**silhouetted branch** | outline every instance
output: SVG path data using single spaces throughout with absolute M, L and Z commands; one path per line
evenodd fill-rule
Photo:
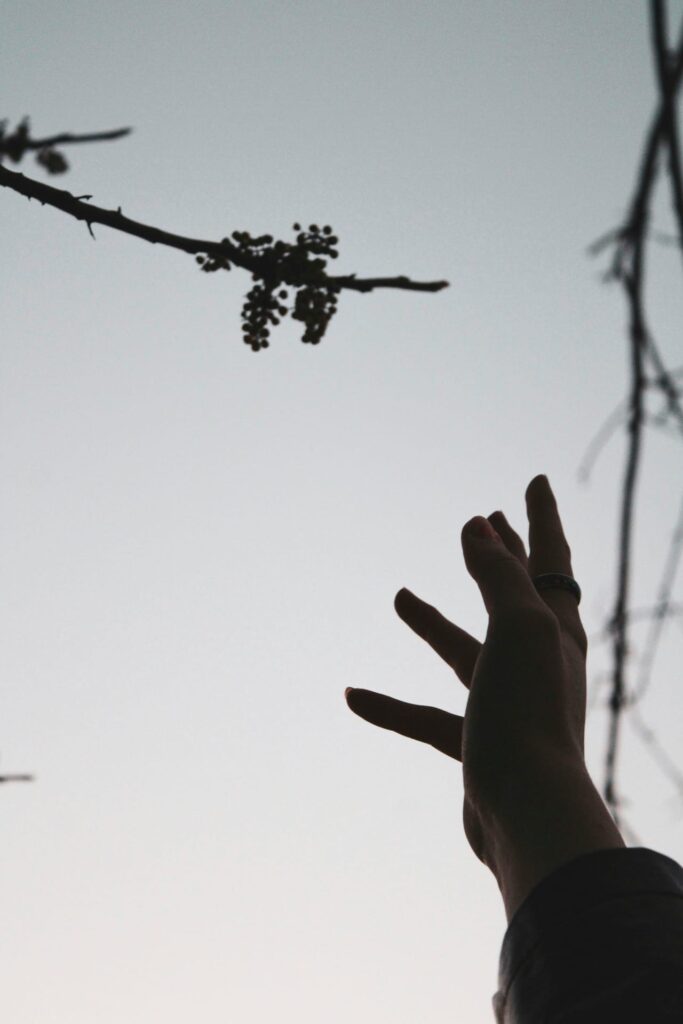
M 664 609 L 661 604 L 638 609 L 632 609 L 625 613 L 624 620 L 630 624 L 642 620 L 650 620 L 654 618 L 683 618 L 683 604 L 668 603 Z M 608 622 L 598 631 L 589 636 L 589 646 L 597 645 L 608 640 L 614 632 L 614 626 Z
M 683 547 L 683 500 L 679 508 L 678 520 L 675 528 L 657 597 L 656 609 L 651 619 L 650 632 L 645 652 L 642 659 L 642 668 L 637 686 L 633 694 L 626 700 L 629 705 L 634 704 L 641 699 L 649 684 L 652 667 L 657 647 L 662 630 L 664 621 L 668 614 L 671 607 L 670 597 Z
M 593 465 L 602 449 L 617 428 L 626 418 L 625 408 L 627 404 L 626 400 L 622 400 L 616 408 L 609 415 L 597 432 L 594 438 L 589 444 L 577 474 L 579 481 L 587 483 Z
M 629 400 L 622 400 L 608 416 L 596 433 L 594 437 L 587 447 L 585 454 L 577 472 L 577 477 L 580 482 L 587 483 L 593 466 L 600 452 L 617 428 L 626 418 L 626 410 Z M 655 379 L 650 378 L 643 381 L 643 388 L 663 390 L 667 399 L 667 404 L 664 410 L 653 416 L 644 414 L 645 421 L 650 422 L 657 427 L 665 426 L 670 412 L 676 412 L 675 402 L 681 397 L 681 392 L 673 386 L 672 381 L 683 374 L 683 370 L 667 372 Z
M 326 257 L 337 259 L 337 238 L 328 224 L 321 229 L 313 223 L 306 233 L 296 222 L 292 227 L 299 233 L 295 244 L 274 240 L 271 234 L 253 238 L 247 231 L 233 231 L 234 244 L 228 237 L 217 241 L 186 237 L 135 221 L 123 215 L 121 209 L 109 210 L 85 202 L 92 195 L 76 196 L 3 167 L 0 161 L 0 184 L 26 197 L 51 206 L 84 222 L 93 238 L 92 224 L 100 224 L 156 244 L 161 244 L 195 255 L 203 271 L 232 270 L 232 264 L 250 272 L 254 281 L 264 282 L 254 285 L 246 297 L 242 312 L 244 340 L 255 351 L 269 346 L 270 324 L 277 325 L 287 313 L 307 326 L 302 341 L 317 344 L 323 337 L 330 320 L 337 310 L 337 296 L 342 289 L 366 293 L 377 288 L 390 288 L 435 293 L 448 286 L 448 281 L 416 282 L 405 276 L 358 279 L 356 275 L 329 276 L 325 271 Z M 52 136 L 52 140 L 88 141 L 122 136 L 130 129 L 122 129 L 118 131 L 87 136 Z M 277 300 L 288 298 L 287 286 L 298 289 L 293 307 L 287 307 Z M 26 127 L 21 143 L 22 149 L 35 148 L 37 141 L 29 142 Z M 9 153 L 5 137 L 0 145 L 0 152 Z M 65 168 L 52 166 L 47 168 L 56 174 Z M 19 144 L 15 142 L 15 152 L 19 152 Z
M 683 258 L 683 181 L 678 131 L 674 101 L 676 91 L 675 72 L 671 65 L 671 55 L 668 50 L 667 41 L 666 10 L 663 0 L 652 0 L 651 11 L 653 46 L 661 100 L 662 115 L 664 127 L 663 133 L 667 150 L 669 174 L 674 212 L 678 227 L 679 246 Z
M 5 155 L 15 163 L 20 162 L 27 151 L 39 151 L 36 160 L 51 174 L 65 173 L 69 166 L 63 154 L 56 151 L 55 147 L 59 145 L 99 141 L 106 141 L 120 138 L 132 132 L 131 127 L 104 132 L 82 134 L 62 133 L 40 139 L 30 139 L 29 117 L 24 117 L 12 134 L 5 135 L 7 120 L 0 121 L 0 165 Z
M 618 280 L 623 285 L 628 306 L 632 373 L 627 430 L 630 436 L 622 498 L 617 591 L 614 611 L 606 627 L 613 637 L 612 689 L 609 701 L 610 715 L 604 794 L 615 820 L 619 824 L 615 778 L 620 715 L 625 704 L 632 707 L 644 690 L 643 683 L 632 698 L 624 699 L 624 672 L 627 653 L 628 593 L 632 521 L 636 477 L 639 464 L 642 426 L 645 419 L 644 392 L 649 383 L 645 377 L 643 363 L 645 355 L 654 363 L 657 374 L 654 384 L 666 397 L 668 410 L 683 424 L 683 410 L 671 375 L 667 372 L 646 322 L 644 303 L 644 259 L 651 200 L 655 185 L 659 149 L 667 147 L 674 213 L 677 220 L 679 244 L 683 247 L 683 190 L 681 186 L 681 162 L 675 118 L 674 100 L 683 75 L 683 22 L 676 52 L 671 54 L 667 51 L 665 11 L 661 0 L 651 0 L 651 38 L 660 91 L 659 107 L 647 137 L 636 187 L 625 225 L 605 234 L 588 248 L 594 255 L 615 242 L 615 255 L 605 280 Z M 663 620 L 669 609 L 669 595 L 682 546 L 683 507 L 662 582 L 653 637 L 647 652 L 648 671 L 653 659 Z
M 683 774 L 666 752 L 657 739 L 653 730 L 646 726 L 638 709 L 633 708 L 629 718 L 630 723 L 662 771 L 673 784 L 677 792 L 678 797 L 683 800 Z
M 633 236 L 639 232 L 645 233 L 642 223 L 644 211 L 649 202 L 649 193 L 654 181 L 659 147 L 666 129 L 667 109 L 665 103 L 661 102 L 649 130 L 644 148 L 636 187 L 627 216 L 623 225 L 606 233 L 591 244 L 587 250 L 590 255 L 597 255 L 612 242 L 617 242 L 612 268 L 605 276 L 605 280 L 618 279 L 622 253 L 622 246 L 628 246 Z M 677 49 L 676 57 L 670 80 L 672 95 L 677 92 L 683 73 L 683 26 L 682 36 Z

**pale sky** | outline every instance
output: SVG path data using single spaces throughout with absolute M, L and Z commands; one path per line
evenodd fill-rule
M 589 260 L 585 247 L 622 220 L 656 97 L 646 3 L 585 0 L 339 2 L 8 0 L 0 4 L 1 114 L 13 125 L 28 113 L 36 135 L 135 127 L 124 141 L 64 149 L 73 169 L 52 183 L 171 232 L 218 239 L 240 228 L 293 241 L 293 222 L 331 224 L 340 240 L 334 272 L 450 280 L 440 294 L 346 292 L 320 346 L 302 345 L 300 323 L 285 319 L 258 354 L 241 342 L 240 311 L 252 278 L 242 271 L 204 275 L 189 256 L 95 226 L 96 243 L 82 223 L 2 189 L 2 330 L 0 392 L 2 661 L 1 770 L 36 772 L 36 783 L 2 787 L 0 866 L 0 1016 L 12 1024 L 268 1024 L 275 1020 L 300 1024 L 490 1024 L 506 915 L 494 878 L 474 856 L 463 834 L 461 766 L 436 751 L 365 723 L 346 709 L 344 687 L 359 686 L 463 713 L 466 689 L 393 612 L 393 595 L 404 584 L 482 639 L 486 612 L 463 560 L 459 534 L 466 519 L 501 508 L 526 539 L 525 487 L 538 472 L 551 479 L 572 551 L 587 633 L 597 634 L 613 609 L 626 437 L 623 426 L 604 449 L 586 485 L 577 476 L 587 445 L 630 385 L 622 291 L 599 280 L 608 258 Z M 638 482 L 630 604 L 653 605 L 680 504 L 681 437 L 648 428 Z M 639 844 L 683 859 L 683 806 L 627 720 L 623 722 L 618 779 Z M 674 760 L 681 748 L 681 619 L 666 624 L 650 688 L 638 710 Z M 680 363 L 681 279 L 675 249 L 650 245 L 649 307 L 660 350 L 670 369 Z M 586 728 L 588 764 L 601 788 L 608 713 L 596 705 Z M 610 649 L 595 642 L 589 652 L 589 694 L 611 662 Z M 668 190 L 661 185 L 654 226 L 671 231 Z M 632 627 L 631 686 L 649 626 Z M 43 181 L 48 176 L 29 158 L 18 169 Z M 683 8 L 669 3 L 673 29 Z

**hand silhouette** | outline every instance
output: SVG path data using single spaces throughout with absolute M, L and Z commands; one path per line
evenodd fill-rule
M 464 717 L 430 706 L 414 705 L 367 689 L 347 688 L 346 697 L 349 709 L 370 723 L 428 744 L 463 763 L 464 792 L 463 821 L 468 841 L 477 856 L 487 863 L 487 823 L 531 805 L 549 767 L 561 773 L 564 765 L 584 767 L 587 640 L 574 594 L 560 588 L 537 591 L 531 579 L 543 573 L 558 572 L 572 576 L 571 556 L 551 487 L 545 475 L 533 477 L 525 493 L 529 530 L 529 551 L 501 511 L 471 520 L 462 528 L 461 539 L 466 567 L 478 585 L 489 617 L 483 644 L 405 588 L 397 593 L 394 606 L 398 614 L 454 671 L 469 692 Z M 488 525 L 490 537 L 477 533 Z

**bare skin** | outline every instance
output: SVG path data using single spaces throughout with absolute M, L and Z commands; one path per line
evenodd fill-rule
M 464 788 L 463 821 L 465 834 L 476 856 L 492 870 L 501 889 L 508 921 L 532 888 L 555 868 L 580 854 L 625 844 L 588 773 L 584 758 L 587 640 L 574 594 L 557 588 L 537 592 L 531 578 L 545 572 L 560 572 L 572 576 L 571 554 L 547 476 L 534 477 L 525 492 L 529 529 L 529 552 L 502 512 L 472 519 L 463 527 L 461 539 L 466 567 L 479 587 L 490 620 L 483 644 L 405 588 L 395 596 L 397 614 L 452 668 L 469 693 L 464 717 L 437 708 L 410 704 L 370 690 L 347 688 L 346 697 L 349 708 L 368 722 L 429 744 L 462 763 Z M 493 527 L 490 538 L 476 535 L 476 525 Z

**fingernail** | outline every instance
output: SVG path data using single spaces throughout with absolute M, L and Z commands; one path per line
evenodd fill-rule
M 496 540 L 500 537 L 487 519 L 481 516 L 476 516 L 466 525 L 466 532 L 470 535 L 481 539 Z

